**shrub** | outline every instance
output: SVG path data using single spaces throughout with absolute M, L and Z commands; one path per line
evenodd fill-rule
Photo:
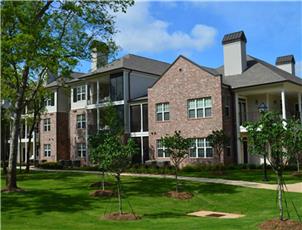
M 38 165 L 38 168 L 47 169 L 63 169 L 63 166 L 60 164 L 56 162 L 44 162 L 46 163 L 42 163 Z

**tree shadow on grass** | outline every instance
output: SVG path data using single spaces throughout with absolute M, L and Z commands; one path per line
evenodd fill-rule
M 62 212 L 74 212 L 91 208 L 92 203 L 96 201 L 89 197 L 89 195 L 84 193 L 82 194 L 64 194 L 50 190 L 32 190 L 20 193 L 8 194 L 2 194 L 2 212 L 15 212 L 32 211 L 37 215 L 41 215 L 44 213 L 53 211 Z
M 175 190 L 175 180 L 171 179 L 145 178 L 141 177 L 131 178 L 131 180 L 123 180 L 123 188 L 125 192 L 128 196 L 148 196 L 150 197 L 163 196 L 164 193 Z M 190 192 L 194 194 L 232 194 L 238 192 L 236 186 L 219 184 L 209 183 L 204 183 L 185 181 L 180 181 L 180 187 L 179 191 Z

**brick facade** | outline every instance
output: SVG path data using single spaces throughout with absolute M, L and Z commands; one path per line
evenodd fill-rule
M 223 128 L 222 107 L 222 85 L 220 76 L 214 76 L 188 60 L 182 57 L 179 57 L 170 68 L 155 84 L 152 88 L 148 89 L 148 103 L 149 135 L 149 146 L 151 153 L 150 155 L 157 159 L 156 152 L 156 140 L 167 134 L 173 134 L 175 130 L 180 130 L 183 136 L 189 138 L 206 138 L 214 130 L 219 130 Z M 194 119 L 188 118 L 187 105 L 187 101 L 190 99 L 204 98 L 205 97 L 211 97 L 212 101 L 212 116 L 205 118 L 200 118 Z M 156 103 L 169 102 L 170 112 L 170 121 L 156 121 Z M 188 158 L 185 163 L 194 162 L 204 162 L 208 163 L 218 161 L 214 154 L 214 158 Z M 170 158 L 165 158 L 163 159 L 167 160 Z
M 84 109 L 78 109 L 76 110 L 71 110 L 69 114 L 69 118 L 70 136 L 70 159 L 73 160 L 80 160 L 84 163 L 86 160 L 87 159 L 83 158 L 82 159 L 77 156 L 77 144 L 83 143 L 82 144 L 86 143 L 86 129 L 84 128 L 77 128 L 77 115 L 84 114 L 86 115 L 86 110 Z M 86 116 L 86 121 L 87 121 L 87 117 Z

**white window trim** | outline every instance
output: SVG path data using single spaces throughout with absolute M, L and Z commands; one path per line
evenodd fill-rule
M 76 125 L 77 129 L 82 129 L 86 128 L 86 115 L 84 114 L 78 114 L 76 117 Z
M 50 157 L 51 155 L 51 144 L 44 144 L 44 157 Z
M 78 143 L 77 146 L 77 157 L 80 158 L 85 158 L 87 156 L 87 152 L 86 145 L 85 143 Z M 85 155 L 83 154 L 85 151 Z
M 191 140 L 195 142 L 195 146 L 194 147 L 190 147 L 190 149 L 196 148 L 194 149 L 196 149 L 195 154 L 196 152 L 196 156 L 195 157 L 190 155 L 190 154 L 189 152 L 189 157 L 194 159 L 195 158 L 204 158 L 202 159 L 206 158 L 209 159 L 213 158 L 213 153 L 214 155 L 213 148 L 213 147 L 209 147 L 206 145 L 207 139 L 205 138 L 195 138 Z M 204 152 L 204 156 L 203 157 L 199 157 L 198 155 L 198 151 L 199 149 L 203 149 Z M 212 156 L 210 157 L 207 156 L 207 151 L 205 150 L 209 149 L 210 148 L 212 149 Z M 199 147 L 198 144 L 198 140 L 201 139 L 203 143 L 203 146 Z
M 213 116 L 212 115 L 212 98 L 210 97 L 202 97 L 204 98 L 189 99 L 187 102 L 187 115 L 189 119 L 205 118 Z M 197 111 L 199 109 L 203 109 L 203 112 L 201 117 L 198 117 L 197 114 L 198 114 Z M 210 99 L 211 103 L 211 106 L 206 106 L 205 103 L 206 99 Z M 206 116 L 206 109 L 211 109 L 211 114 L 210 116 Z M 192 110 L 194 110 L 194 117 L 190 117 L 188 112 Z M 202 100 L 202 106 L 200 107 L 198 107 L 197 102 L 198 100 Z M 194 101 L 194 108 L 190 108 L 189 106 L 191 101 Z
M 156 106 L 156 117 L 156 121 L 167 121 L 170 120 L 170 107 L 169 103 L 157 103 Z M 164 115 L 166 114 L 164 113 L 169 113 L 169 119 L 165 119 Z M 158 115 L 157 117 L 158 114 L 161 114 L 161 119 L 159 120 L 157 119 Z M 158 106 L 162 108 L 161 109 L 160 111 L 157 110 Z M 167 107 L 163 105 L 168 105 Z M 168 110 L 167 108 L 168 106 Z
M 161 158 L 169 158 L 169 156 L 166 156 L 166 152 L 167 148 L 162 144 L 161 143 L 162 147 L 159 148 L 158 145 L 159 142 L 161 142 L 161 140 L 156 140 L 156 149 L 157 157 Z M 161 157 L 158 155 L 158 151 L 159 149 L 163 150 L 163 156 Z
M 76 89 L 77 96 L 76 94 L 77 102 L 80 101 L 86 100 L 86 85 L 84 85 L 76 87 L 77 91 Z
M 46 132 L 51 130 L 51 122 L 50 118 L 46 118 L 44 119 L 43 120 L 43 131 Z

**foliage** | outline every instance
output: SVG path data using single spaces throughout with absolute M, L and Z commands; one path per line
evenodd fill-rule
M 177 180 L 179 167 L 181 163 L 184 159 L 188 157 L 189 148 L 191 144 L 191 140 L 189 138 L 185 138 L 181 136 L 181 132 L 179 131 L 175 131 L 174 135 L 172 136 L 167 135 L 167 136 L 161 138 L 162 143 L 165 148 L 166 148 L 166 152 L 170 157 L 171 161 L 175 168 L 176 189 L 176 192 L 178 192 L 178 178 Z
M 285 146 L 287 147 L 287 151 L 291 157 L 292 155 L 296 160 L 297 168 L 297 172 L 301 171 L 299 169 L 300 162 L 299 159 L 302 158 L 302 125 L 300 120 L 297 120 L 291 119 L 287 121 L 285 136 L 284 140 L 285 142 Z
M 75 1 L 1 1 L 1 8 L 1 84 L 2 88 L 1 93 L 2 98 L 10 101 L 12 105 L 10 109 L 13 119 L 11 133 L 11 146 L 8 171 L 8 190 L 13 191 L 17 189 L 16 176 L 16 167 L 17 147 L 21 115 L 23 110 L 35 97 L 50 76 L 61 76 L 63 80 L 68 78 L 70 72 L 77 64 L 81 60 L 88 60 L 91 56 L 91 47 L 95 44 L 94 40 L 99 40 L 107 45 L 97 47 L 99 52 L 105 52 L 112 56 L 115 52 L 117 47 L 111 38 L 116 31 L 112 13 L 120 11 L 125 12 L 128 6 L 132 5 L 133 1 L 126 1 L 122 0 L 112 1 L 85 1 L 77 0 Z
M 38 168 L 47 169 L 63 169 L 63 166 L 56 162 L 44 162 L 46 163 L 42 163 L 38 165 Z
M 278 184 L 278 200 L 280 213 L 279 216 L 280 220 L 284 219 L 283 201 L 284 183 L 283 172 L 292 154 L 294 154 L 292 150 L 292 141 L 288 141 L 287 139 L 292 136 L 295 132 L 293 128 L 292 122 L 283 120 L 278 113 L 268 112 L 261 116 L 260 120 L 255 122 L 251 122 L 246 125 L 248 139 L 250 146 L 251 153 L 269 156 L 267 159 L 270 163 L 270 165 L 275 172 L 277 176 Z
M 223 163 L 222 155 L 223 151 L 224 148 L 229 140 L 228 136 L 225 134 L 223 130 L 215 130 L 217 131 L 213 131 L 207 138 L 207 139 L 212 147 L 213 147 L 219 158 L 219 162 Z

